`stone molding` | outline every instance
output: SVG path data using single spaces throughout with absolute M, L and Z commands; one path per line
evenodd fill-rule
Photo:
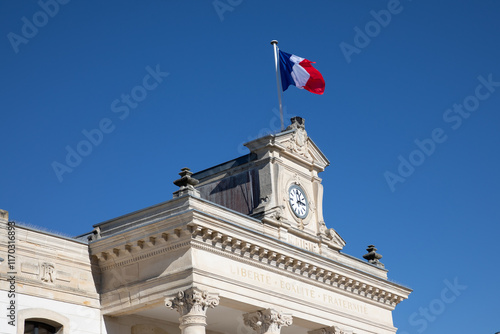
M 282 327 L 290 326 L 293 320 L 291 314 L 287 314 L 279 312 L 273 309 L 267 309 L 259 311 L 250 313 L 243 314 L 245 325 L 249 326 L 259 334 L 279 334 Z
M 168 247 L 159 248 L 151 247 L 151 249 L 146 249 L 147 252 L 142 254 L 138 256 L 134 256 L 124 260 L 120 261 L 115 260 L 119 260 L 120 248 L 114 248 L 115 255 L 111 256 L 109 252 L 102 252 L 96 255 L 94 255 L 97 260 L 101 262 L 110 259 L 117 261 L 108 265 L 104 265 L 100 268 L 101 272 L 109 271 L 118 267 L 124 266 L 161 254 L 174 250 L 187 247 L 191 244 L 187 241 L 172 245 Z M 130 245 L 128 243 L 121 248 L 126 248 Z
M 257 262 L 267 269 L 271 266 L 278 270 L 285 270 L 289 273 L 298 275 L 302 278 L 311 280 L 337 288 L 345 291 L 389 306 L 394 307 L 406 298 L 362 282 L 351 277 L 337 273 L 333 271 L 298 259 L 257 245 L 237 238 L 233 238 L 227 235 L 208 228 L 192 224 L 191 229 L 193 239 L 203 242 L 205 251 L 221 251 L 226 257 L 228 252 L 233 255 L 235 260 L 241 261 L 242 257 L 249 260 L 253 266 Z
M 202 225 L 191 222 L 181 228 L 177 228 L 169 232 L 164 232 L 116 247 L 93 255 L 98 260 L 101 271 L 111 270 L 117 267 L 123 266 L 176 249 L 194 246 L 193 241 L 197 241 L 209 251 L 221 251 L 224 256 L 233 256 L 238 261 L 245 259 L 250 260 L 252 265 L 261 264 L 267 269 L 272 268 L 292 274 L 308 281 L 312 280 L 320 284 L 324 284 L 367 299 L 392 307 L 400 303 L 405 297 L 380 288 L 373 285 L 364 283 L 353 277 L 336 272 L 330 268 L 311 263 L 303 260 L 260 245 L 216 230 Z M 141 251 L 134 256 L 134 251 Z M 174 243 L 168 246 L 168 242 Z

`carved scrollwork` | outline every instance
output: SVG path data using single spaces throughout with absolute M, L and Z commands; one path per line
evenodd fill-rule
M 41 265 L 41 269 L 40 278 L 43 282 L 52 283 L 54 283 L 55 279 L 55 273 L 54 264 L 44 263 Z
M 179 291 L 176 296 L 167 297 L 165 300 L 165 306 L 169 308 L 177 310 L 181 316 L 190 315 L 205 315 L 207 309 L 216 307 L 219 303 L 219 297 L 215 294 L 193 287 L 188 289 L 184 291 Z

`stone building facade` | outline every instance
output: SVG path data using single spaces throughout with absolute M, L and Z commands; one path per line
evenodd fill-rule
M 412 290 L 388 280 L 386 271 L 373 247 L 367 255 L 368 262 L 342 253 L 345 242 L 333 228 L 327 228 L 322 216 L 323 190 L 319 175 L 330 162 L 307 135 L 303 119 L 296 117 L 285 131 L 246 143 L 250 154 L 193 174 L 186 167 L 174 183 L 179 187 L 171 200 L 95 225 L 93 232 L 74 238 L 67 238 L 10 223 L 7 211 L 0 211 L 0 283 L 1 333 L 170 334 L 265 334 L 396 333 L 391 314 L 398 303 L 407 298 Z M 9 268 L 9 250 L 15 246 L 15 267 Z M 12 247 L 8 236 L 15 228 L 15 243 Z M 14 283 L 15 297 L 8 297 Z

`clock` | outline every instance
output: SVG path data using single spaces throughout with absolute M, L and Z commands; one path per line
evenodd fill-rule
M 308 215 L 309 207 L 307 198 L 304 191 L 300 187 L 296 185 L 292 185 L 289 189 L 288 193 L 289 195 L 289 202 L 292 210 L 295 215 L 299 218 L 303 219 Z

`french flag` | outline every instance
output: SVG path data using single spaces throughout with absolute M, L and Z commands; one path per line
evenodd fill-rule
M 281 76 L 282 90 L 285 91 L 290 85 L 294 85 L 300 89 L 305 89 L 310 92 L 320 95 L 324 93 L 325 86 L 325 82 L 320 72 L 311 65 L 312 62 L 306 59 L 279 50 L 280 64 L 280 72 Z

